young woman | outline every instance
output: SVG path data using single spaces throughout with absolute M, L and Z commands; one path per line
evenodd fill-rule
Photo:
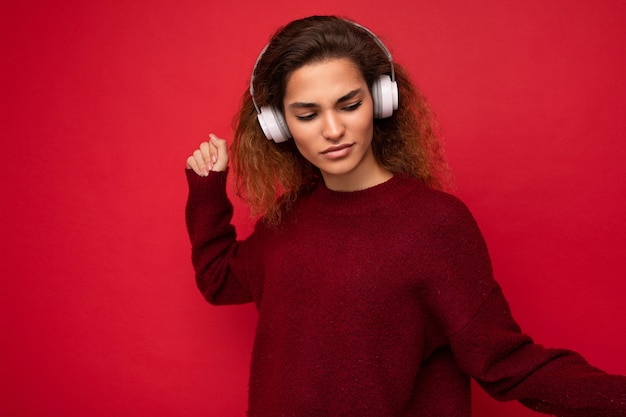
M 488 253 L 479 229 L 463 202 L 444 192 L 446 169 L 427 104 L 401 67 L 392 61 L 387 49 L 371 32 L 355 23 L 335 17 L 312 17 L 292 22 L 277 32 L 259 57 L 240 110 L 232 148 L 233 167 L 238 190 L 260 218 L 251 237 L 239 242 L 231 222 L 232 206 L 226 193 L 229 152 L 225 141 L 213 136 L 187 159 L 187 174 L 190 190 L 186 214 L 198 287 L 212 304 L 256 303 L 259 317 L 252 358 L 249 392 L 250 417 L 315 416 L 399 417 L 404 416 L 470 416 L 470 378 L 474 378 L 491 395 L 500 400 L 518 400 L 535 411 L 564 416 L 626 416 L 626 377 L 610 375 L 587 364 L 582 357 L 571 351 L 542 348 L 520 331 L 492 274 Z

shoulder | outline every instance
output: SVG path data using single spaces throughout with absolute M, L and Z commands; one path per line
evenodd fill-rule
M 469 251 L 474 253 L 486 251 L 486 246 L 482 232 L 476 220 L 467 205 L 455 195 L 428 187 L 416 179 L 407 179 L 405 190 L 399 201 L 395 205 L 396 221 L 402 224 L 404 233 L 412 234 L 426 240 L 433 251 L 447 251 L 460 252 Z
M 397 204 L 403 209 L 421 217 L 428 218 L 431 222 L 438 223 L 455 223 L 459 221 L 474 221 L 473 217 L 468 207 L 461 199 L 450 193 L 432 188 L 424 184 L 418 179 L 403 177 L 401 179 L 403 186 L 403 191 Z

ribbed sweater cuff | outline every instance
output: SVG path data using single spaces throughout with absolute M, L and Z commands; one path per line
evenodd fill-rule
M 189 202 L 192 202 L 196 204 L 201 204 L 209 202 L 218 203 L 229 202 L 226 189 L 228 170 L 216 172 L 217 171 L 209 171 L 209 175 L 205 177 L 197 175 L 192 169 L 186 169 L 186 176 L 189 188 Z

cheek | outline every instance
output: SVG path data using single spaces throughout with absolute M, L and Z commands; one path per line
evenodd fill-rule
M 366 134 L 374 131 L 374 126 L 373 110 L 371 106 L 363 106 L 364 108 L 359 113 L 352 116 L 349 120 L 349 125 L 353 132 L 358 132 L 361 134 Z
M 374 126 L 373 119 L 370 121 L 361 123 L 359 126 L 358 131 L 354 130 L 359 133 L 357 134 L 361 137 L 367 142 L 371 142 L 373 137 L 374 130 Z
M 297 136 L 294 133 L 294 137 L 291 139 L 294 141 L 296 148 L 301 155 L 306 159 L 310 161 L 310 159 L 309 155 L 313 154 L 312 153 L 312 150 L 310 145 L 308 145 L 306 141 L 302 141 L 301 139 L 296 139 Z
M 303 142 L 306 142 L 306 138 L 310 135 L 310 128 L 306 128 L 308 126 L 294 119 L 289 119 L 285 118 L 285 121 L 294 141 L 300 146 L 301 146 Z
M 312 124 L 292 123 L 288 126 L 292 135 L 292 139 L 294 142 L 298 150 L 303 154 L 307 152 L 307 149 L 310 149 L 314 141 L 315 136 L 312 131 Z

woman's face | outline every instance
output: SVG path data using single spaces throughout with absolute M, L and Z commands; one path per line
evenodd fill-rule
M 373 107 L 372 98 L 367 84 L 357 67 L 348 58 L 335 58 L 319 62 L 308 64 L 291 73 L 287 80 L 285 96 L 283 100 L 285 119 L 298 149 L 303 156 L 320 170 L 327 187 L 339 191 L 352 191 L 367 188 L 385 181 L 392 175 L 382 168 L 373 155 L 371 145 L 373 133 Z

